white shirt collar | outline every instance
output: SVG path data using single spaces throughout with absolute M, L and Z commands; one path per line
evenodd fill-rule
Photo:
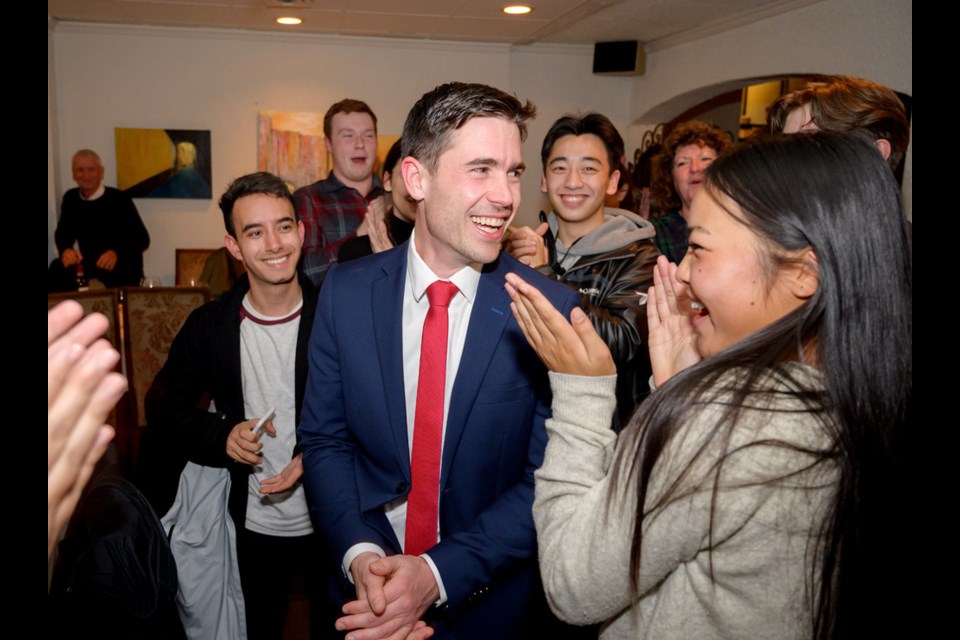
M 97 199 L 101 197 L 105 192 L 105 187 L 102 182 L 101 182 L 96 191 L 88 198 L 84 198 L 81 190 L 80 195 L 82 200 L 88 201 L 92 201 Z
M 417 252 L 415 240 L 416 228 L 414 228 L 409 239 L 407 257 L 408 266 L 407 270 L 414 299 L 419 302 L 425 294 L 427 288 L 434 282 L 442 279 L 434 273 Z M 458 287 L 460 293 L 472 304 L 478 288 L 481 273 L 477 270 L 470 266 L 466 266 L 447 279 Z

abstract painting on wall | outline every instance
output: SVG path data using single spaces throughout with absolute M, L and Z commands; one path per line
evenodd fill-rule
M 209 130 L 152 129 L 138 128 L 115 128 L 115 138 L 118 188 L 134 198 L 173 198 L 208 199 L 212 198 L 211 177 L 211 134 Z
M 257 162 L 258 170 L 273 173 L 285 181 L 291 191 L 328 177 L 332 164 L 332 160 L 324 145 L 323 119 L 325 114 L 262 110 L 258 114 L 258 137 Z M 385 155 L 394 141 L 398 139 L 399 135 L 378 135 L 377 161 L 374 172 L 379 175 Z
M 291 191 L 324 178 L 328 175 L 327 153 L 323 144 L 323 114 L 261 110 L 258 114 L 258 135 L 257 162 L 258 170 L 272 173 L 286 182 Z

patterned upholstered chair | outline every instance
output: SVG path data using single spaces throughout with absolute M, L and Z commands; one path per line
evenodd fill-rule
M 131 460 L 136 460 L 142 428 L 146 425 L 143 404 L 145 395 L 155 376 L 166 361 L 170 345 L 188 316 L 194 309 L 209 301 L 211 292 L 206 287 L 172 287 L 140 288 L 122 288 L 123 304 L 124 348 L 130 400 L 127 404 L 127 417 L 131 427 L 128 431 L 129 439 L 127 443 Z
M 109 323 L 107 331 L 104 337 L 119 351 L 121 351 L 122 339 L 120 334 L 119 317 L 120 312 L 119 289 L 93 289 L 86 291 L 78 292 L 48 293 L 48 310 L 65 300 L 72 299 L 80 303 L 86 314 L 93 312 L 100 312 L 107 318 Z

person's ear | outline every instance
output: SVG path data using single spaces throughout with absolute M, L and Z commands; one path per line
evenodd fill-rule
M 788 285 L 792 294 L 799 299 L 806 300 L 812 297 L 818 288 L 819 280 L 819 262 L 815 252 L 812 248 L 807 248 L 797 255 L 788 278 Z
M 241 253 L 237 242 L 235 238 L 230 234 L 226 234 L 224 240 L 225 246 L 230 254 L 236 259 L 243 262 L 243 257 Z
M 890 142 L 886 139 L 881 138 L 874 141 L 874 144 L 881 154 L 884 160 L 888 160 L 890 156 L 891 152 L 891 146 Z
M 391 171 L 383 171 L 381 180 L 384 192 L 388 193 L 392 193 L 392 180 Z
M 410 197 L 414 200 L 419 202 L 425 199 L 425 193 L 429 187 L 429 173 L 424 165 L 412 156 L 406 156 L 401 162 L 401 170 L 406 188 Z
M 548 193 L 548 188 L 546 175 L 545 173 L 541 173 L 541 185 L 540 189 L 542 193 Z
M 331 144 L 329 138 L 325 137 L 324 136 L 323 141 L 324 145 L 327 152 L 327 153 L 332 155 L 332 149 Z
M 618 190 L 618 186 L 620 174 L 620 170 L 614 170 L 610 175 L 606 192 L 607 195 L 611 195 L 615 194 Z

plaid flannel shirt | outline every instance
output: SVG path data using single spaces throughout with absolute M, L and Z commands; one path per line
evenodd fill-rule
M 686 221 L 678 210 L 659 216 L 653 216 L 649 220 L 656 230 L 656 235 L 653 240 L 659 250 L 672 262 L 679 264 L 687 252 L 689 240 Z
M 380 179 L 374 174 L 372 188 L 364 198 L 356 189 L 343 185 L 331 171 L 328 178 L 298 189 L 294 192 L 293 197 L 300 221 L 304 223 L 305 233 L 299 270 L 319 287 L 330 265 L 336 261 L 339 246 L 346 240 L 355 236 L 356 230 L 363 221 L 369 202 L 384 194 Z

